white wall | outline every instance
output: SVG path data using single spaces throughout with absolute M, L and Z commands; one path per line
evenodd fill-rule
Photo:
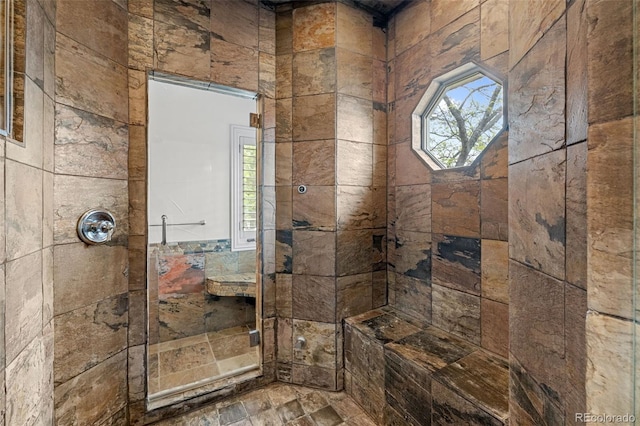
M 148 206 L 149 224 L 160 224 L 162 214 L 168 215 L 168 223 L 196 222 L 206 219 L 206 226 L 171 226 L 167 228 L 167 242 L 219 239 L 230 238 L 230 124 L 248 125 L 250 112 L 256 112 L 256 101 L 199 89 L 189 88 L 172 84 L 149 80 L 149 112 L 148 151 L 149 155 Z M 161 227 L 149 227 L 149 243 L 161 242 Z

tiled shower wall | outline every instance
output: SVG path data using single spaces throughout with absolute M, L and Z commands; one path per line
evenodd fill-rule
M 276 271 L 278 331 L 278 380 L 331 389 L 342 389 L 342 319 L 386 304 L 386 219 L 385 215 L 386 149 L 385 36 L 382 30 L 372 26 L 372 17 L 363 11 L 335 2 L 327 3 L 278 6 L 276 26 L 276 200 Z M 299 193 L 298 185 L 306 185 L 307 193 Z M 306 343 L 296 346 L 299 337 L 306 339 Z
M 121 1 L 80 2 L 72 0 L 60 0 L 56 2 L 56 74 L 54 200 L 54 342 L 55 418 L 57 424 L 127 424 L 127 356 L 128 334 L 140 331 L 128 325 L 128 239 L 129 231 L 128 208 L 128 163 L 127 40 L 127 11 Z M 112 240 L 108 245 L 88 246 L 79 241 L 76 232 L 77 219 L 88 209 L 105 208 L 114 214 L 118 226 Z
M 638 1 L 624 0 L 614 2 L 589 0 L 586 7 L 588 75 L 588 172 L 587 176 L 588 230 L 588 303 L 586 351 L 589 361 L 587 371 L 587 412 L 628 413 L 639 419 L 637 346 L 633 337 L 639 335 L 637 307 L 633 306 L 634 295 L 639 290 L 633 262 L 637 262 L 637 250 L 634 254 L 634 219 L 639 207 L 633 205 L 634 195 L 637 203 L 638 131 L 640 123 L 638 113 L 639 91 L 634 92 L 634 72 L 639 73 L 638 50 L 634 54 L 633 25 L 638 29 L 639 21 L 633 22 L 633 4 L 638 12 Z
M 461 170 L 430 170 L 411 149 L 411 113 L 433 79 L 470 61 L 476 61 L 506 77 L 509 51 L 508 2 L 504 0 L 489 0 L 485 2 L 433 0 L 415 2 L 391 19 L 388 30 L 389 170 L 388 208 L 389 256 L 389 304 L 406 313 L 453 333 L 502 356 L 507 357 L 509 297 L 508 290 L 507 152 L 508 132 L 503 132 L 471 167 Z
M 2 315 L 0 358 L 0 424 L 14 425 L 31 424 L 51 424 L 53 420 L 53 346 L 54 342 L 53 317 L 53 270 L 54 266 L 53 229 L 54 100 L 55 9 L 53 2 L 31 0 L 15 2 L 17 55 L 15 59 L 16 71 L 20 74 L 15 83 L 19 93 L 24 89 L 24 142 L 17 144 L 0 139 L 0 162 L 2 183 L 0 189 L 0 311 Z M 28 52 L 25 65 L 24 47 Z
M 511 1 L 509 7 L 510 43 L 509 68 L 509 197 L 510 377 L 510 422 L 541 424 L 577 424 L 574 413 L 585 412 L 585 319 L 587 308 L 587 231 L 586 226 L 587 104 L 586 87 L 587 80 L 586 41 L 588 24 L 584 0 L 557 0 L 538 5 L 527 2 Z
M 172 0 L 128 0 L 128 50 L 129 150 L 129 211 L 130 225 L 129 276 L 130 322 L 129 345 L 129 386 L 130 418 L 133 425 L 171 415 L 191 404 L 201 404 L 203 400 L 195 400 L 145 414 L 145 399 L 146 283 L 145 270 L 146 248 L 146 139 L 147 127 L 146 71 L 154 70 L 257 92 L 263 96 L 260 104 L 263 116 L 262 143 L 263 166 L 262 207 L 262 246 L 260 276 L 263 287 L 261 304 L 263 309 L 264 375 L 254 386 L 274 380 L 275 364 L 275 262 L 275 165 L 275 13 L 255 0 L 248 1 L 222 0 L 197 0 L 186 3 Z M 226 394 L 245 390 L 247 385 L 230 387 L 208 398 L 219 398 Z

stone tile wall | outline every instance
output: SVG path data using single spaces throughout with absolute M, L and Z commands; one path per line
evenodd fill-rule
M 382 29 L 372 27 L 373 18 L 363 11 L 335 1 L 320 4 L 278 7 L 276 22 L 276 271 L 278 330 L 278 380 L 331 389 L 342 389 L 342 319 L 386 304 L 386 136 L 385 37 Z M 295 347 L 298 337 L 306 338 L 306 347 Z M 296 188 L 304 184 L 308 191 L 302 195 Z M 323 353 L 322 357 L 310 356 L 314 353 Z
M 433 0 L 414 2 L 390 20 L 388 26 L 388 184 L 387 231 L 389 235 L 388 254 L 389 304 L 427 324 L 432 324 L 505 357 L 508 352 L 508 320 L 509 304 L 508 285 L 507 154 L 508 132 L 503 132 L 471 167 L 460 170 L 431 170 L 411 149 L 411 113 L 433 79 L 469 61 L 478 62 L 506 77 L 509 51 L 508 1 L 454 1 Z
M 569 2 L 557 0 L 534 8 L 529 2 L 511 2 L 509 7 L 510 25 L 509 86 L 509 233 L 510 413 L 512 421 L 519 423 L 550 424 L 577 424 L 575 413 L 585 411 L 585 320 L 587 309 L 587 214 L 587 98 L 585 90 L 587 66 L 587 2 L 580 0 Z
M 129 209 L 128 184 L 128 149 L 129 145 L 127 95 L 127 11 L 119 1 L 99 1 L 91 4 L 69 0 L 56 1 L 55 86 L 55 132 L 53 182 L 54 187 L 53 208 L 53 279 L 55 418 L 57 424 L 91 423 L 125 424 L 127 416 L 127 352 L 129 328 L 128 261 Z M 88 246 L 79 241 L 76 232 L 76 221 L 87 209 L 104 208 L 114 213 L 117 225 L 113 240 L 108 245 Z
M 631 398 L 637 385 L 637 348 L 634 353 L 634 336 L 638 335 L 638 313 L 633 304 L 633 293 L 638 291 L 637 277 L 633 274 L 634 264 L 634 217 L 637 207 L 633 205 L 638 189 L 636 172 L 639 159 L 637 155 L 638 103 L 640 94 L 634 91 L 633 82 L 638 76 L 637 51 L 634 53 L 634 25 L 638 29 L 638 20 L 634 22 L 633 9 L 638 7 L 638 1 L 626 0 L 613 3 L 604 1 L 586 0 L 585 30 L 588 46 L 585 53 L 587 66 L 588 84 L 581 94 L 588 98 L 588 149 L 583 152 L 587 159 L 588 174 L 585 182 L 587 191 L 587 221 L 588 237 L 584 241 L 588 255 L 586 281 L 589 308 L 586 323 L 587 384 L 587 412 L 601 412 L 640 415 L 638 403 Z
M 53 288 L 54 250 L 53 245 L 54 141 L 54 88 L 55 5 L 44 1 L 29 0 L 15 2 L 15 70 L 16 110 L 24 114 L 24 123 L 15 123 L 20 132 L 14 133 L 17 141 L 0 140 L 0 161 L 2 185 L 0 191 L 0 287 L 0 311 L 2 315 L 0 361 L 0 424 L 52 424 L 54 416 L 54 392 L 53 377 L 54 363 Z
M 276 156 L 275 133 L 275 12 L 256 0 L 238 2 L 234 0 L 196 0 L 185 3 L 175 0 L 128 0 L 128 54 L 126 59 L 128 83 L 124 93 L 128 93 L 129 155 L 129 289 L 129 385 L 130 419 L 132 424 L 152 421 L 217 398 L 274 380 L 275 364 L 275 214 L 276 192 L 275 160 Z M 259 237 L 260 277 L 263 286 L 262 297 L 256 302 L 263 307 L 263 349 L 264 375 L 260 380 L 241 385 L 231 385 L 222 391 L 150 412 L 145 412 L 145 399 L 146 283 L 146 127 L 147 123 L 146 82 L 149 69 L 252 91 L 262 95 L 259 105 L 263 118 L 261 153 L 263 160 L 261 194 L 260 201 L 262 209 L 262 233 Z

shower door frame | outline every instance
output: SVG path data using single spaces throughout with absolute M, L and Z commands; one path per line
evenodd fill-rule
M 260 339 L 258 347 L 258 366 L 250 369 L 245 368 L 234 374 L 216 376 L 187 385 L 163 391 L 150 395 L 149 393 L 147 368 L 144 369 L 146 411 L 148 412 L 181 403 L 190 398 L 213 394 L 227 386 L 254 380 L 264 375 L 264 352 L 263 309 L 262 305 L 263 293 L 264 248 L 263 250 L 264 230 L 263 218 L 264 156 L 264 142 L 262 125 L 256 126 L 257 168 L 257 197 L 256 264 L 255 329 L 259 331 Z M 252 97 L 256 103 L 256 114 L 260 117 L 264 117 L 264 96 L 254 92 L 218 84 L 212 81 L 204 81 L 163 72 L 151 70 L 146 73 L 146 102 L 147 114 L 145 124 L 146 165 L 145 176 L 145 197 L 147 201 L 145 211 L 145 270 L 148 271 L 149 228 L 148 205 L 149 183 L 149 145 L 148 134 L 149 122 L 148 81 L 153 80 L 162 81 L 168 84 L 176 84 L 202 90 L 207 90 L 223 94 L 248 98 Z M 150 329 L 149 324 L 150 303 L 149 290 L 149 278 L 145 272 L 146 316 L 145 366 L 148 366 L 148 357 Z

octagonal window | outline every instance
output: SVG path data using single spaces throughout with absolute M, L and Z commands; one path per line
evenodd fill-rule
M 504 93 L 502 80 L 475 64 L 467 64 L 434 80 L 421 100 L 413 115 L 414 124 L 413 147 L 433 168 L 453 168 L 470 166 L 489 144 L 504 128 L 506 121 L 503 107 L 504 101 Z

